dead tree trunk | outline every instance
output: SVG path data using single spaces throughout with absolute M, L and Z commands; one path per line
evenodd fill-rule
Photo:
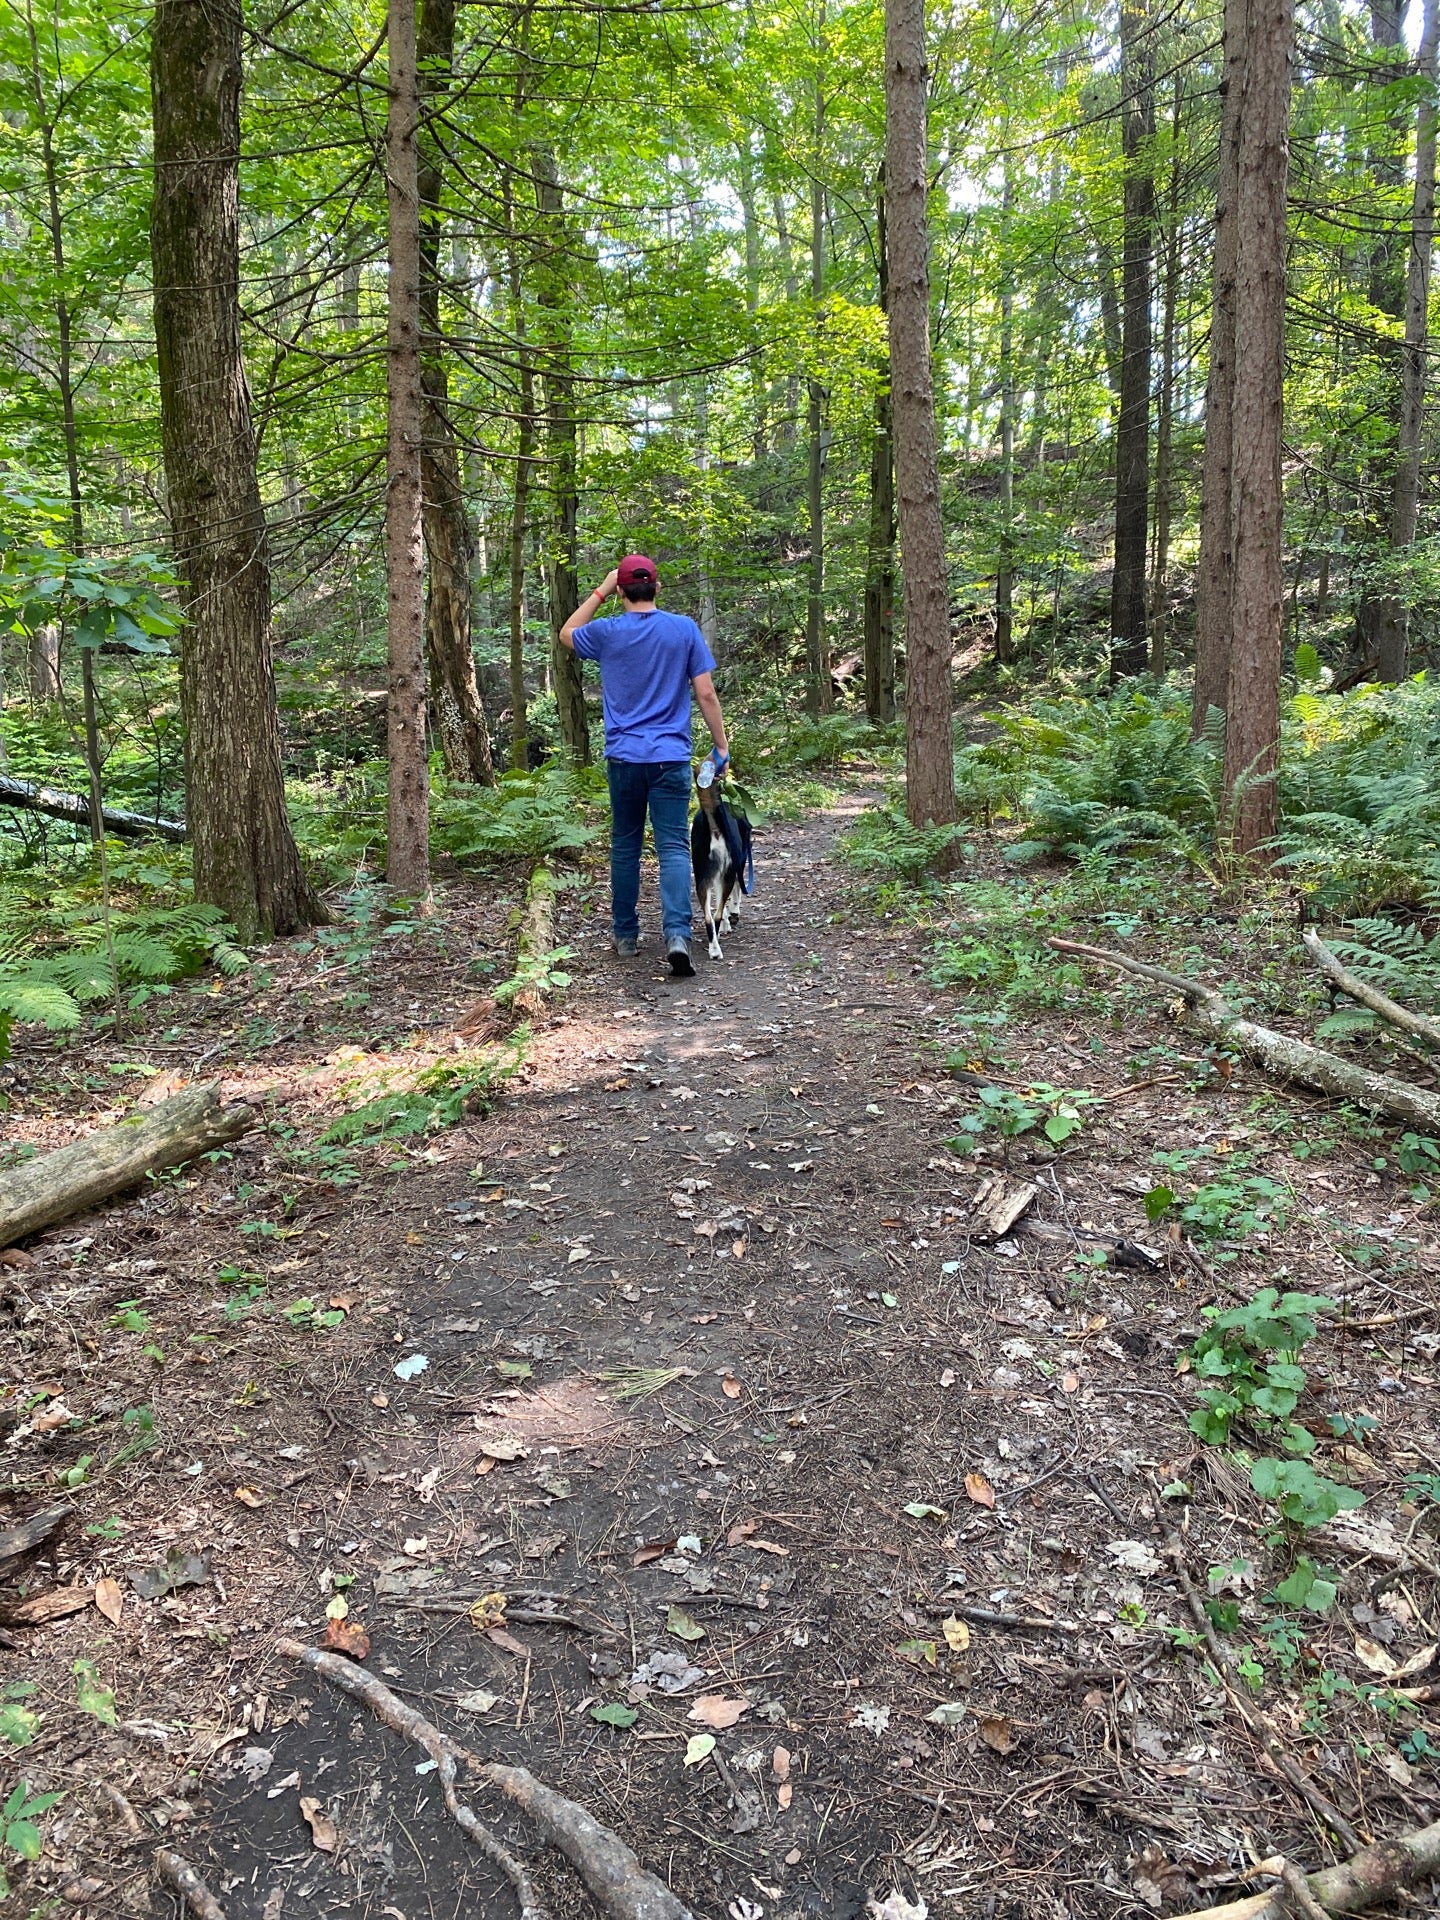
M 420 250 L 423 528 L 429 568 L 426 614 L 426 648 L 431 699 L 448 778 L 459 782 L 493 786 L 495 777 L 489 728 L 479 689 L 472 643 L 472 531 L 464 496 L 460 458 L 450 411 L 448 373 L 440 326 L 440 251 L 444 237 L 442 145 L 433 130 L 420 138 L 417 181 L 421 223 Z M 455 31 L 455 0 L 423 0 L 417 43 L 421 96 L 429 116 L 439 112 L 452 84 Z
M 270 589 L 268 547 L 239 329 L 239 177 L 242 14 L 239 0 L 160 0 L 153 15 L 151 49 L 154 161 L 151 243 L 162 438 L 174 550 L 188 590 L 181 658 L 181 694 L 186 736 L 186 806 L 197 898 L 221 908 L 243 939 L 294 931 L 325 918 L 301 865 L 286 811 L 278 712 L 269 635 Z
M 1165 675 L 1168 614 L 1170 548 L 1173 504 L 1173 433 L 1180 260 L 1182 173 L 1180 145 L 1184 91 L 1183 76 L 1177 72 L 1174 83 L 1171 135 L 1171 161 L 1165 232 L 1161 367 L 1157 405 L 1153 555 L 1150 597 L 1150 671 L 1157 682 Z
M 1000 476 L 1000 527 L 997 555 L 995 603 L 995 651 L 997 664 L 1009 664 L 1014 660 L 1013 611 L 1015 572 L 1014 512 L 1014 443 L 1015 415 L 1014 330 L 1014 287 L 1008 247 L 1008 234 L 1014 194 L 1012 159 L 1007 149 L 1002 161 L 1001 233 L 1004 262 L 1001 275 L 999 357 L 1001 469 Z
M 869 501 L 870 513 L 863 623 L 866 712 L 871 721 L 891 721 L 895 713 L 893 609 L 895 589 L 895 539 L 894 456 L 889 355 L 883 357 L 876 395 L 871 454 Z M 877 187 L 877 243 L 878 295 L 881 311 L 888 314 L 889 286 L 883 163 Z
M 1437 112 L 1435 90 L 1440 39 L 1440 8 L 1435 0 L 1426 0 L 1418 69 L 1428 86 L 1417 107 L 1417 134 L 1411 230 L 1405 289 L 1405 320 L 1396 472 L 1393 491 L 1390 536 L 1391 550 L 1402 550 L 1414 543 L 1418 519 L 1421 447 L 1428 353 L 1428 311 L 1435 221 Z M 1408 615 L 1405 603 L 1398 595 L 1387 595 L 1380 603 L 1376 626 L 1377 678 L 1393 685 L 1405 678 L 1408 668 Z
M 1155 207 L 1153 173 L 1154 101 L 1153 38 L 1144 0 L 1122 0 L 1120 12 L 1124 232 L 1122 274 L 1123 312 L 1121 387 L 1116 436 L 1115 554 L 1112 586 L 1110 675 L 1112 684 L 1143 672 L 1147 664 L 1147 594 L 1149 511 L 1149 448 L 1152 329 L 1151 306 Z
M 907 668 L 906 689 L 907 815 L 914 826 L 950 824 L 956 818 L 952 728 L 952 644 L 949 624 L 948 571 L 941 511 L 930 341 L 926 63 L 923 0 L 886 0 L 885 19 L 886 172 L 891 274 L 889 323 Z
M 1228 693 L 1233 583 L 1231 468 L 1235 382 L 1237 241 L 1239 154 L 1249 0 L 1226 0 L 1224 11 L 1224 77 L 1218 168 L 1212 304 L 1201 485 L 1200 548 L 1197 575 L 1197 644 L 1192 709 L 1192 735 L 1201 736 L 1212 708 L 1224 712 Z
M 1236 854 L 1251 855 L 1274 836 L 1278 821 L 1277 771 L 1284 604 L 1282 454 L 1288 135 L 1295 22 L 1294 0 L 1249 0 L 1243 110 L 1238 159 L 1234 393 L 1232 400 L 1231 486 L 1233 579 L 1224 769 L 1225 804 Z

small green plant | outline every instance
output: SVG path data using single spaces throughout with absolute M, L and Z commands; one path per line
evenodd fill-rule
M 32 1745 L 40 1725 L 40 1715 L 23 1703 L 37 1691 L 36 1683 L 27 1681 L 16 1681 L 7 1684 L 0 1694 L 0 1737 L 11 1745 L 18 1747 Z
M 462 1118 L 487 1110 L 495 1088 L 519 1068 L 522 1044 L 518 1038 L 508 1054 L 478 1053 L 458 1055 L 421 1071 L 408 1088 L 376 1096 L 352 1108 L 320 1136 L 320 1148 L 356 1143 L 398 1140 L 437 1132 L 459 1123 Z
M 531 859 L 583 849 L 600 834 L 605 788 L 603 776 L 590 769 L 573 769 L 553 763 L 533 772 L 503 774 L 493 788 L 452 788 L 439 797 L 433 811 L 433 837 L 438 847 L 456 858 L 489 861 Z
M 1242 1239 L 1258 1232 L 1285 1228 L 1291 1197 L 1288 1188 L 1264 1176 L 1250 1174 L 1236 1169 L 1195 1187 L 1189 1199 L 1182 1201 L 1171 1187 L 1162 1183 L 1150 1189 L 1144 1199 L 1145 1214 L 1152 1223 L 1174 1216 L 1194 1237 L 1214 1244 Z M 1214 1256 L 1222 1262 L 1235 1259 L 1235 1252 L 1222 1247 Z
M 1208 1444 L 1227 1445 L 1237 1420 L 1294 1455 L 1310 1454 L 1316 1445 L 1312 1433 L 1291 1419 L 1308 1380 L 1297 1356 L 1316 1333 L 1319 1317 L 1336 1305 L 1329 1297 L 1287 1292 L 1283 1297 L 1273 1288 L 1264 1288 L 1246 1305 L 1224 1311 L 1205 1308 L 1206 1328 L 1188 1351 L 1189 1368 L 1200 1381 L 1225 1383 L 1202 1388 L 1199 1407 L 1189 1418 L 1190 1429 Z
M 329 1331 L 343 1323 L 346 1316 L 342 1309 L 323 1309 L 314 1301 L 306 1296 L 281 1309 L 282 1316 L 295 1328 L 316 1331 Z
M 514 973 L 494 989 L 493 998 L 498 1005 L 509 1005 L 523 993 L 544 995 L 570 987 L 573 977 L 560 963 L 574 958 L 574 950 L 566 945 L 543 954 L 518 956 Z
M 26 1862 L 34 1862 L 40 1858 L 44 1844 L 44 1835 L 37 1821 L 63 1798 L 63 1791 L 33 1794 L 27 1781 L 21 1778 L 0 1808 L 0 1837 L 5 1851 Z M 9 1897 L 10 1885 L 4 1870 L 0 1866 L 0 1902 Z
M 1097 1097 L 1087 1092 L 1061 1090 L 1042 1082 L 1020 1090 L 988 1085 L 977 1090 L 978 1109 L 960 1121 L 960 1133 L 946 1143 L 956 1152 L 974 1152 L 987 1134 L 997 1134 L 1007 1148 L 1011 1140 L 1039 1130 L 1054 1146 L 1062 1144 L 1083 1128 L 1086 1109 L 1096 1104 Z
M 111 1463 L 112 1466 L 122 1466 L 158 1445 L 159 1440 L 153 1407 L 141 1405 L 126 1410 L 122 1416 L 122 1425 L 131 1437 L 119 1450 Z
M 67 1490 L 77 1490 L 88 1483 L 94 1455 L 84 1454 L 70 1468 L 56 1468 L 55 1478 L 58 1485 Z
M 139 1306 L 138 1301 L 124 1301 L 110 1319 L 108 1324 L 111 1328 L 141 1334 L 148 1332 L 150 1325 L 149 1315 Z
M 1332 1606 L 1338 1594 L 1338 1584 L 1320 1572 L 1309 1558 L 1302 1555 L 1298 1557 L 1292 1571 L 1275 1587 L 1272 1598 L 1281 1605 L 1322 1614 Z
M 1353 1510 L 1365 1504 L 1364 1497 L 1354 1489 L 1340 1485 L 1319 1474 L 1306 1460 L 1294 1458 L 1285 1460 L 1263 1457 L 1253 1461 L 1250 1477 L 1253 1490 L 1277 1505 L 1283 1518 L 1293 1526 L 1302 1529 L 1311 1529 L 1325 1524 L 1343 1510 Z
M 114 1691 L 100 1684 L 95 1663 L 87 1658 L 74 1661 L 73 1670 L 76 1686 L 76 1704 L 79 1709 L 110 1726 L 116 1725 L 117 1719 Z
M 885 879 L 899 879 L 917 885 L 925 876 L 943 871 L 955 862 L 966 830 L 960 825 L 916 829 L 897 806 L 870 807 L 842 837 L 840 844 L 841 857 L 857 871 Z

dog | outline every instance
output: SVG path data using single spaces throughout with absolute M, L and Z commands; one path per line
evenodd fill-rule
M 750 821 L 730 808 L 719 794 L 712 761 L 707 757 L 694 777 L 700 808 L 693 822 L 691 837 L 692 861 L 696 892 L 706 929 L 710 957 L 723 961 L 719 933 L 730 933 L 739 916 L 738 898 L 732 910 L 731 901 L 739 894 L 748 893 L 753 880 L 753 859 Z

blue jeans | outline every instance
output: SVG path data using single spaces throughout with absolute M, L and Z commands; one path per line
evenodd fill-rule
M 661 763 L 633 763 L 611 759 L 606 762 L 612 813 L 611 877 L 613 930 L 616 940 L 639 937 L 638 907 L 641 847 L 648 808 L 659 867 L 663 935 L 668 939 L 677 936 L 689 940 L 692 929 L 690 849 L 688 839 L 691 774 L 689 760 Z

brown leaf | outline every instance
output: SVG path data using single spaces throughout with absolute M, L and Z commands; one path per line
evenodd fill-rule
M 718 1314 L 713 1312 L 696 1315 L 691 1317 L 691 1324 L 698 1325 L 707 1325 L 712 1324 L 718 1320 Z
M 1068 1370 L 1062 1375 L 1061 1382 L 1062 1392 L 1068 1395 L 1073 1394 L 1078 1391 L 1080 1383 L 1077 1373 Z
M 752 1538 L 745 1543 L 754 1550 L 761 1551 L 779 1557 L 790 1557 L 790 1549 L 776 1543 L 760 1538 Z
M 329 1296 L 328 1303 L 329 1308 L 342 1311 L 348 1314 L 354 1308 L 358 1296 L 342 1294 Z
M 37 1626 L 76 1613 L 92 1604 L 92 1591 L 87 1586 L 55 1587 L 13 1603 L 0 1602 L 0 1626 Z
M 772 1777 L 778 1782 L 782 1783 L 788 1780 L 791 1762 L 790 1752 L 782 1746 L 777 1746 L 774 1751 L 772 1762 Z
M 17 1247 L 0 1249 L 0 1267 L 21 1270 L 29 1269 L 35 1265 L 34 1257 L 26 1251 Z
M 364 1662 L 371 1650 L 370 1637 L 357 1622 L 339 1618 L 328 1618 L 324 1640 L 326 1647 L 358 1662 Z
M 529 1451 L 522 1439 L 512 1434 L 505 1434 L 486 1439 L 481 1448 L 483 1456 L 493 1461 L 507 1463 L 527 1457 Z
M 988 1509 L 995 1508 L 995 1493 L 991 1484 L 985 1476 L 977 1471 L 965 1474 L 964 1484 L 967 1495 L 972 1502 Z
M 1354 1639 L 1355 1653 L 1366 1667 L 1386 1678 L 1395 1676 L 1399 1664 L 1378 1643 L 1357 1634 Z
M 322 1802 L 315 1798 L 302 1798 L 299 1803 L 301 1815 L 310 1827 L 314 1848 L 327 1852 L 335 1852 L 338 1843 L 339 1835 L 335 1824 L 324 1810 Z
M 744 1260 L 748 1251 L 748 1242 L 737 1238 L 732 1244 L 731 1250 L 733 1257 Z
M 48 1406 L 32 1415 L 29 1424 L 35 1433 L 44 1433 L 56 1430 L 69 1424 L 76 1416 L 68 1407 L 63 1399 L 55 1399 Z
M 496 1626 L 489 1629 L 487 1635 L 488 1639 L 505 1651 L 521 1658 L 527 1657 L 528 1651 L 526 1646 L 504 1628 Z
M 968 1649 L 971 1637 L 969 1626 L 964 1620 L 952 1615 L 942 1621 L 942 1631 L 947 1646 L 952 1653 L 961 1653 Z
M 664 1557 L 675 1549 L 676 1543 L 674 1539 L 663 1541 L 654 1541 L 642 1544 L 632 1555 L 632 1566 L 639 1567 Z
M 102 1576 L 96 1583 L 93 1596 L 95 1608 L 113 1625 L 119 1623 L 123 1609 L 123 1591 L 118 1582 L 108 1576 Z
M 688 1718 L 714 1730 L 723 1730 L 733 1727 L 752 1705 L 748 1699 L 712 1694 L 699 1697 L 695 1700 Z
M 487 1455 L 480 1458 L 476 1463 L 474 1471 L 476 1476 L 480 1477 L 491 1473 L 495 1470 L 497 1463 L 495 1459 Z
M 738 1522 L 731 1526 L 726 1535 L 727 1545 L 734 1548 L 747 1540 L 755 1531 L 758 1523 L 752 1520 Z
M 481 1597 L 470 1607 L 469 1616 L 473 1624 L 482 1631 L 504 1624 L 507 1604 L 507 1597 L 503 1592 L 495 1591 Z
M 942 1371 L 939 1378 L 939 1383 L 942 1388 L 948 1388 L 954 1385 L 956 1378 L 955 1370 L 946 1366 Z
M 234 1497 L 236 1501 L 253 1510 L 261 1508 L 265 1503 L 262 1496 L 253 1486 L 244 1485 L 234 1488 Z
M 1001 1715 L 988 1715 L 981 1718 L 979 1724 L 981 1739 L 996 1753 L 1006 1755 L 1012 1752 L 1018 1744 L 1018 1738 L 1009 1719 Z
M 793 1785 L 787 1780 L 777 1788 L 777 1805 L 781 1811 L 788 1810 L 791 1804 L 793 1792 Z
M 726 1397 L 733 1399 L 738 1399 L 744 1391 L 740 1382 L 732 1373 L 727 1373 L 722 1382 L 722 1390 Z

